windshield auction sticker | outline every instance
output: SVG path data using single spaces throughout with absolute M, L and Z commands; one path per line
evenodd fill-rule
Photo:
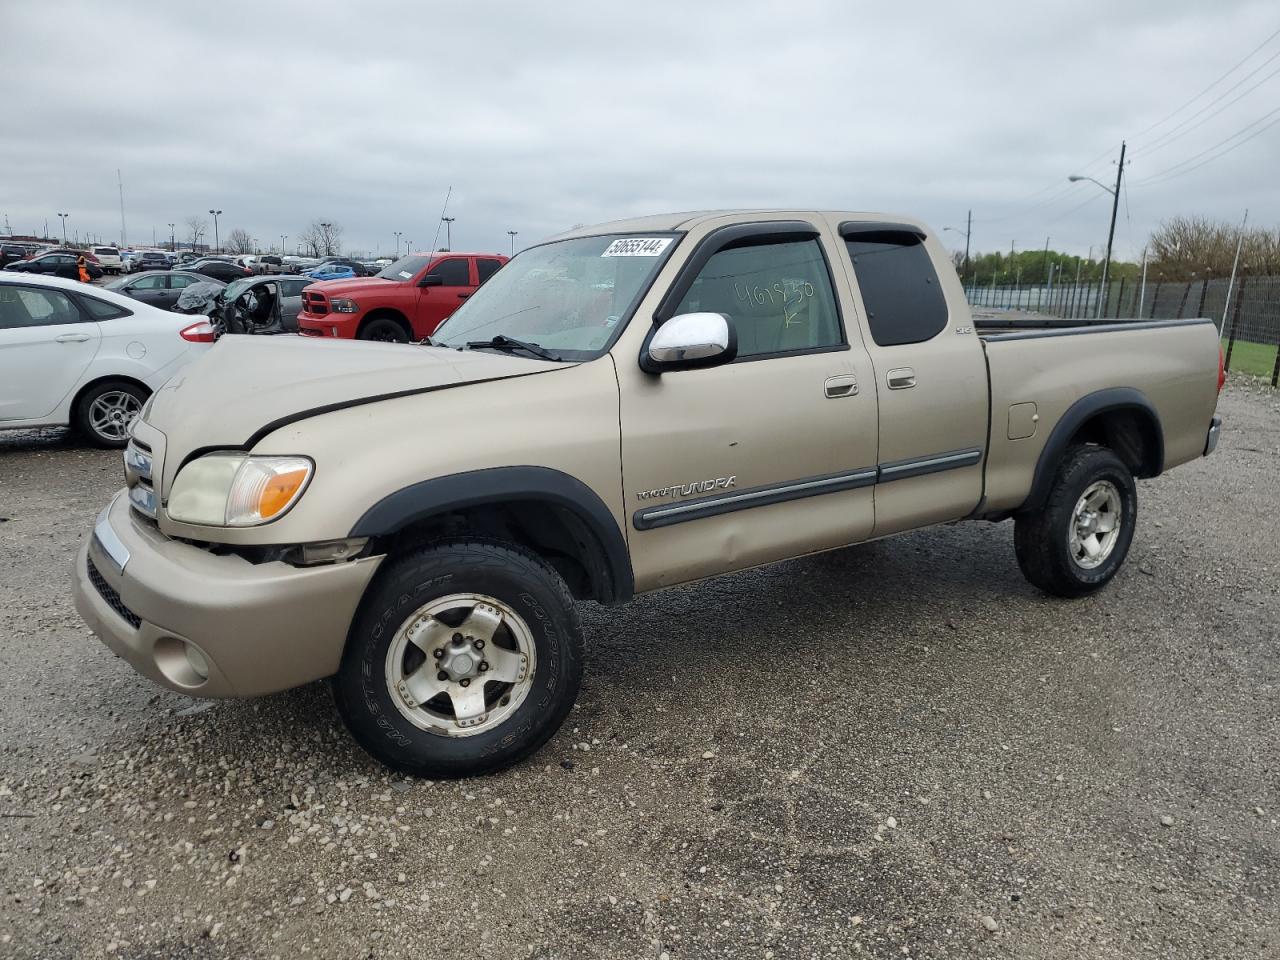
M 629 237 L 613 241 L 600 256 L 605 257 L 657 257 L 671 244 L 672 238 L 659 238 Z

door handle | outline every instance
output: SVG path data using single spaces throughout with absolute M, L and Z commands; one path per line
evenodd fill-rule
M 64 334 L 55 338 L 56 342 L 62 343 L 75 342 L 82 342 L 90 340 L 90 336 L 86 334 Z
M 838 398 L 856 395 L 858 388 L 856 376 L 850 374 L 830 377 L 825 380 L 824 390 L 826 398 Z
M 916 380 L 914 370 L 909 367 L 904 367 L 889 370 L 887 376 L 887 384 L 890 389 L 907 389 L 916 386 Z

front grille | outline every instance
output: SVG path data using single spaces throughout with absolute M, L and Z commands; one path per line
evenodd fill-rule
M 125 605 L 117 591 L 111 587 L 101 575 L 91 559 L 87 559 L 87 572 L 91 582 L 99 594 L 113 610 L 135 630 L 140 627 L 141 619 Z
M 327 297 L 322 293 L 308 290 L 304 290 L 302 295 L 303 305 L 303 311 L 314 316 L 323 316 L 329 314 L 329 305 Z

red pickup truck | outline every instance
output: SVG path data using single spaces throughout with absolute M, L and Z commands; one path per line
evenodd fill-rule
M 373 277 L 323 281 L 309 285 L 302 291 L 302 309 L 298 316 L 298 329 L 302 335 L 401 342 L 426 338 L 468 297 L 509 259 L 499 254 L 440 252 L 408 254 Z

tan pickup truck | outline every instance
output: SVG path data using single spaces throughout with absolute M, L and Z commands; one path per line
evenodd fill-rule
M 1138 514 L 1135 482 L 1213 451 L 1220 430 L 1215 405 L 1223 379 L 1216 331 L 1211 321 L 975 324 L 944 247 L 922 223 L 877 214 L 794 211 L 665 215 L 577 230 L 518 254 L 422 345 L 229 336 L 154 395 L 135 423 L 125 458 L 126 486 L 103 511 L 75 561 L 76 607 L 105 643 L 151 680 L 194 697 L 250 697 L 332 676 L 337 705 L 357 741 L 391 767 L 426 776 L 458 776 L 496 770 L 533 752 L 561 725 L 580 688 L 582 633 L 575 602 L 623 603 L 634 594 L 949 521 L 1014 519 L 1017 560 L 1029 581 L 1068 598 L 1098 589 L 1115 575 L 1130 547 Z

